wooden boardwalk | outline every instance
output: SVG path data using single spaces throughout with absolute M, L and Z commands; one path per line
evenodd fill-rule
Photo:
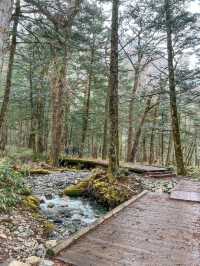
M 196 202 L 189 202 L 170 199 L 169 195 L 154 193 L 148 193 L 137 200 L 95 228 L 84 235 L 61 252 L 56 259 L 71 265 L 80 266 L 170 266 L 200 266 L 200 204 Z
M 171 171 L 164 167 L 148 165 L 144 165 L 131 163 L 120 162 L 120 167 L 123 168 L 127 169 L 130 171 L 141 174 L 146 174 L 155 177 L 163 177 L 173 177 L 176 175 Z M 60 160 L 60 165 L 66 167 L 70 167 L 77 166 L 84 169 L 85 168 L 90 169 L 97 167 L 107 168 L 108 166 L 108 161 L 104 160 L 87 159 L 73 158 L 72 158 L 65 157 Z

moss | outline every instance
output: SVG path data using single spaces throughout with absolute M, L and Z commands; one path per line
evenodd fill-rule
M 125 176 L 114 178 L 110 178 L 110 176 L 106 173 L 102 171 L 99 171 L 94 174 L 93 178 L 90 180 L 88 188 L 88 194 L 107 207 L 111 208 L 115 207 L 129 199 L 135 194 L 138 194 L 141 190 L 141 186 L 136 181 L 135 179 L 135 182 L 133 177 L 131 180 L 132 184 L 129 184 L 129 179 Z M 129 185 L 131 185 L 131 189 L 130 190 Z
M 118 183 L 114 181 L 112 181 L 111 183 L 110 178 L 106 177 L 102 180 L 95 180 L 91 185 L 90 190 L 91 188 L 91 192 L 95 197 L 96 199 L 108 207 L 110 207 L 112 208 L 117 206 L 127 200 L 131 197 L 130 192 L 128 190 L 121 187 L 120 187 Z
M 83 195 L 86 191 L 88 187 L 89 181 L 89 179 L 85 180 L 80 182 L 76 185 L 71 186 L 66 188 L 64 191 L 64 195 L 74 197 L 78 197 Z
M 64 190 L 64 195 L 70 196 L 72 197 L 87 196 L 99 202 L 108 208 L 112 208 L 117 206 L 130 198 L 135 194 L 141 193 L 141 187 L 132 176 L 131 181 L 132 185 L 131 190 L 127 185 L 129 181 L 126 176 L 121 178 L 110 178 L 105 171 L 99 169 L 97 170 L 93 170 L 93 176 L 75 185 L 69 187 Z
M 30 196 L 32 192 L 32 190 L 30 188 L 24 187 L 22 190 L 21 194 L 24 196 Z
M 31 175 L 44 175 L 51 174 L 54 172 L 46 169 L 39 168 L 37 169 L 30 169 L 29 172 Z
M 39 209 L 40 202 L 38 198 L 34 196 L 27 196 L 23 201 L 23 205 L 27 208 L 35 211 Z
M 46 235 L 48 235 L 54 231 L 55 227 L 55 225 L 54 224 L 47 221 L 46 220 L 43 224 L 43 230 Z
M 49 258 L 51 258 L 55 256 L 56 255 L 52 249 L 47 249 L 46 256 Z

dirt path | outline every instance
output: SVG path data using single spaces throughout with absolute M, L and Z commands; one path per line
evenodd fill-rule
M 199 241 L 200 243 L 200 207 L 199 203 L 171 200 L 168 195 L 156 193 L 148 193 L 114 216 L 85 235 L 58 255 L 58 260 L 78 266 L 141 266 L 145 265 L 152 266 L 172 266 L 176 265 L 183 266 L 199 266 L 200 256 Z

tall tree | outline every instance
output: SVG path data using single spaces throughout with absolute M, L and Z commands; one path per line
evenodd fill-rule
M 119 25 L 118 18 L 119 4 L 119 0 L 113 0 L 112 3 L 112 15 L 111 38 L 111 47 L 110 68 L 109 91 L 109 108 L 110 130 L 110 136 L 109 159 L 109 173 L 114 176 L 117 172 L 119 167 L 119 146 L 118 123 L 118 29 Z
M 167 44 L 168 62 L 169 80 L 170 100 L 171 118 L 172 124 L 172 128 L 174 144 L 176 160 L 177 168 L 177 173 L 180 175 L 185 175 L 186 173 L 185 167 L 184 164 L 181 143 L 180 131 L 179 122 L 177 110 L 176 89 L 175 75 L 174 64 L 174 58 L 172 40 L 172 20 L 173 22 L 172 12 L 173 4 L 172 6 L 171 0 L 165 0 L 166 23 L 167 37 Z
M 20 13 L 21 11 L 20 4 L 20 0 L 16 0 L 16 4 L 14 16 L 14 20 L 13 25 L 11 42 L 10 47 L 10 52 L 9 57 L 8 68 L 6 77 L 6 81 L 4 95 L 3 101 L 0 112 L 0 129 L 2 128 L 8 108 L 10 98 L 10 94 L 11 88 L 13 68 L 17 42 L 17 30 L 19 22 Z
M 5 43 L 8 38 L 9 27 L 11 19 L 12 11 L 13 0 L 1 0 L 0 3 L 0 70 L 2 65 L 3 54 L 5 46 Z

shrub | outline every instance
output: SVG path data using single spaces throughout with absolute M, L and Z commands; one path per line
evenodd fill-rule
M 30 190 L 28 194 L 28 189 L 24 186 L 23 177 L 23 175 L 18 172 L 14 171 L 10 165 L 8 164 L 0 164 L 0 212 L 9 210 L 9 208 L 16 206 L 16 204 L 20 203 L 22 199 L 22 195 L 29 194 Z

